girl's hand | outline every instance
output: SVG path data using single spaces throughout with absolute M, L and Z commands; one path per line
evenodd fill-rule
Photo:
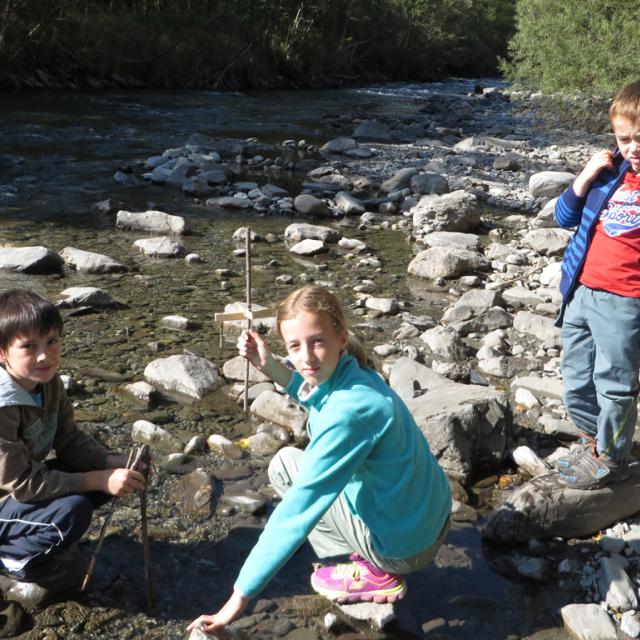
M 573 189 L 578 197 L 584 197 L 587 193 L 590 186 L 593 181 L 602 170 L 606 168 L 610 170 L 613 166 L 613 152 L 609 150 L 601 150 L 591 157 L 582 171 L 573 184 Z
M 225 605 L 216 613 L 208 615 L 204 614 L 200 616 L 188 625 L 187 630 L 189 632 L 193 631 L 197 627 L 201 628 L 205 633 L 218 631 L 240 616 L 246 608 L 251 599 L 235 589 Z
M 266 367 L 270 359 L 271 354 L 265 342 L 257 331 L 250 330 L 243 330 L 238 339 L 237 344 L 239 354 L 248 360 L 255 367 L 261 371 Z

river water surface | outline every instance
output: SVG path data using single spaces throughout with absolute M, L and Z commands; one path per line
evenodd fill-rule
M 73 399 L 80 419 L 111 444 L 128 446 L 131 421 L 144 417 L 157 422 L 183 437 L 221 433 L 234 437 L 248 432 L 252 427 L 234 405 L 218 395 L 196 405 L 159 404 L 149 412 L 131 403 L 105 371 L 124 380 L 140 380 L 145 366 L 154 358 L 189 349 L 221 364 L 235 352 L 229 340 L 220 347 L 212 316 L 228 302 L 244 299 L 243 259 L 233 256 L 232 232 L 249 222 L 256 232 L 280 235 L 294 219 L 214 212 L 181 192 L 149 184 L 122 187 L 112 179 L 116 169 L 142 171 L 139 161 L 185 143 L 190 134 L 200 133 L 216 137 L 252 137 L 276 145 L 289 138 L 321 144 L 338 135 L 332 125 L 340 114 L 395 117 L 416 111 L 413 99 L 436 92 L 466 93 L 474 88 L 472 81 L 439 84 L 378 86 L 364 89 L 235 93 L 201 92 L 164 92 L 29 93 L 0 95 L 0 245 L 45 245 L 57 251 L 69 246 L 106 254 L 130 267 L 125 275 L 86 275 L 69 272 L 56 276 L 30 276 L 0 272 L 0 290 L 15 286 L 32 287 L 55 300 L 66 287 L 88 285 L 104 288 L 122 304 L 122 309 L 67 317 L 63 367 L 81 384 Z M 186 525 L 175 512 L 171 481 L 159 473 L 150 511 L 159 586 L 157 617 L 140 619 L 143 600 L 131 587 L 140 577 L 126 575 L 142 558 L 130 531 L 136 511 L 127 506 L 114 532 L 106 541 L 89 602 L 105 620 L 93 631 L 82 611 L 75 636 L 61 626 L 54 637 L 130 638 L 135 637 L 181 638 L 185 621 L 220 604 L 232 585 L 235 572 L 261 521 Z M 558 607 L 566 598 L 552 586 L 504 579 L 490 567 L 493 551 L 484 549 L 476 525 L 455 524 L 433 568 L 409 578 L 409 594 L 398 608 L 405 628 L 417 634 L 387 637 L 420 637 L 420 628 L 431 621 L 427 638 L 527 638 L 566 638 L 558 628 Z M 398 299 L 411 301 L 413 313 L 432 312 L 447 303 L 445 292 L 437 300 L 424 285 L 404 277 L 412 251 L 402 232 L 352 226 L 343 233 L 364 240 L 384 264 L 378 275 L 320 261 L 293 261 L 282 244 L 255 244 L 254 302 L 270 305 L 290 290 L 273 284 L 279 272 L 306 277 L 350 290 L 359 279 L 373 278 L 381 294 L 392 291 Z M 143 258 L 132 249 L 132 242 L 143 234 L 114 230 L 114 216 L 95 212 L 92 205 L 110 197 L 132 212 L 152 207 L 188 218 L 194 232 L 183 239 L 188 251 L 200 254 L 205 263 L 195 265 Z M 304 547 L 275 581 L 268 598 L 306 592 L 311 551 Z M 397 326 L 396 320 L 363 321 L 353 316 L 362 336 L 374 344 L 383 342 Z M 159 319 L 168 314 L 187 315 L 197 328 L 189 333 L 159 329 Z M 264 480 L 264 465 L 257 465 L 255 485 Z M 282 174 L 283 187 L 301 178 Z M 220 278 L 215 269 L 229 269 L 237 274 Z M 71 604 L 59 615 L 74 619 Z M 45 624 L 36 616 L 36 630 Z M 268 266 L 273 259 L 282 266 Z

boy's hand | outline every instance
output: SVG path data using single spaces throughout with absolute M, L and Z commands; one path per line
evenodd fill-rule
M 603 169 L 611 169 L 613 166 L 613 152 L 609 150 L 603 150 L 598 152 L 591 157 L 582 171 L 573 183 L 573 187 L 574 191 L 578 197 L 585 197 L 592 182 Z
M 247 359 L 253 366 L 262 371 L 268 364 L 271 354 L 265 342 L 257 331 L 250 330 L 243 330 L 238 339 L 237 343 L 237 347 L 240 355 Z
M 84 474 L 85 478 L 85 491 L 102 491 L 111 495 L 120 497 L 129 495 L 142 489 L 145 483 L 145 479 L 142 473 L 130 469 L 122 468 L 108 469 L 87 472 Z

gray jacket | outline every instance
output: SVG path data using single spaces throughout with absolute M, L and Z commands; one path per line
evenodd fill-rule
M 43 386 L 44 407 L 40 407 L 29 392 L 18 383 L 0 366 L 0 502 L 10 495 L 16 500 L 22 502 L 35 502 L 84 491 L 84 480 L 81 473 L 69 473 L 50 469 L 42 462 L 53 449 L 59 460 L 81 471 L 105 468 L 108 450 L 78 428 L 74 420 L 73 409 L 58 375 Z

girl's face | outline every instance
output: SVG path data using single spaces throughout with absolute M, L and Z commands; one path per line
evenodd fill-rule
M 280 329 L 289 357 L 296 369 L 308 383 L 316 386 L 327 380 L 332 374 L 335 369 L 347 342 L 347 331 L 338 332 L 334 325 L 330 315 L 326 312 L 314 312 L 300 311 L 295 317 L 281 322 Z

